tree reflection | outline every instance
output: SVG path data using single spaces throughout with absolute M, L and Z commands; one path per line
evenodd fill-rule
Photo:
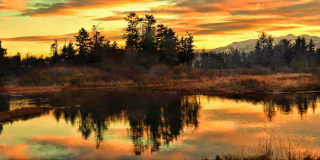
M 0 136 L 3 130 L 3 126 L 4 125 L 0 124 Z
M 134 153 L 139 156 L 144 150 L 146 148 L 151 148 L 151 153 L 154 152 L 159 151 L 161 145 L 164 144 L 168 145 L 180 135 L 180 131 L 182 131 L 184 126 L 188 126 L 196 128 L 198 127 L 198 117 L 199 103 L 197 102 L 195 97 L 193 98 L 186 96 L 181 99 L 172 100 L 166 106 L 162 105 L 157 106 L 153 104 L 142 118 L 136 119 L 128 115 L 129 120 L 131 128 L 129 132 L 131 138 L 134 144 Z
M 136 94 L 124 95 L 103 95 L 87 96 L 81 97 L 80 108 L 73 107 L 55 110 L 54 115 L 57 121 L 64 119 L 68 124 L 69 120 L 73 125 L 76 124 L 84 139 L 88 139 L 91 135 L 95 137 L 97 146 L 98 149 L 104 138 L 103 134 L 112 122 L 121 121 L 128 121 L 130 126 L 126 133 L 133 143 L 133 153 L 136 155 L 140 155 L 146 151 L 155 152 L 159 151 L 162 145 L 168 145 L 173 141 L 177 139 L 184 127 L 191 127 L 197 130 L 198 124 L 199 101 L 197 102 L 196 96 L 160 95 L 155 95 L 151 96 L 147 94 L 135 95 Z M 123 98 L 131 99 L 128 101 L 124 101 Z
M 196 130 L 199 124 L 198 118 L 200 107 L 200 102 L 196 96 L 169 95 L 152 93 L 145 91 L 127 91 L 123 92 L 119 91 L 89 90 L 81 91 L 71 91 L 26 95 L 22 98 L 29 99 L 31 103 L 37 106 L 47 105 L 58 108 L 54 112 L 54 116 L 57 121 L 64 121 L 71 124 L 76 127 L 84 139 L 95 138 L 97 148 L 99 148 L 103 140 L 105 140 L 104 134 L 109 128 L 111 123 L 118 122 L 126 122 L 130 126 L 127 130 L 127 134 L 133 144 L 133 153 L 140 156 L 144 152 L 156 152 L 160 150 L 162 146 L 167 145 L 178 139 L 182 131 L 186 126 Z M 299 113 L 302 117 L 311 111 L 314 113 L 317 107 L 317 94 L 286 94 L 276 95 L 257 95 L 242 97 L 228 97 L 228 99 L 232 99 L 236 101 L 245 101 L 263 105 L 263 110 L 267 118 L 271 121 L 278 114 L 286 114 Z M 9 110 L 9 99 L 0 96 L 0 101 L 3 102 L 2 110 Z
M 301 116 L 302 119 L 303 115 L 306 115 L 309 109 L 311 109 L 314 114 L 317 107 L 317 94 L 284 94 L 282 95 L 267 95 L 259 96 L 255 95 L 255 96 L 242 97 L 232 98 L 242 101 L 250 101 L 254 103 L 262 103 L 264 111 L 269 120 L 272 121 L 272 118 L 276 116 L 276 112 L 278 111 L 282 113 L 288 114 L 292 114 L 295 109 L 296 109 Z

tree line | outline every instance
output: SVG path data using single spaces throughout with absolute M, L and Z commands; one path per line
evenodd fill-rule
M 125 47 L 120 47 L 116 41 L 112 43 L 102 35 L 103 28 L 100 28 L 99 25 L 93 25 L 90 32 L 83 28 L 81 28 L 75 36 L 76 42 L 65 43 L 61 48 L 56 38 L 50 47 L 50 56 L 46 57 L 42 56 L 37 56 L 27 53 L 25 58 L 21 59 L 21 54 L 18 52 L 16 56 L 6 57 L 7 49 L 2 48 L 0 42 L 0 73 L 4 72 L 6 68 L 28 68 L 58 65 L 62 63 L 67 64 L 74 64 L 74 65 L 107 63 L 111 61 L 115 61 L 120 65 L 122 63 L 142 66 L 148 68 L 157 64 L 164 64 L 169 66 L 173 66 L 181 64 L 191 66 L 192 62 L 195 57 L 194 48 L 194 39 L 191 33 L 187 32 L 187 36 L 178 37 L 173 29 L 168 27 L 163 24 L 157 24 L 157 22 L 153 15 L 146 15 L 143 17 L 139 17 L 135 12 L 131 12 L 123 19 L 127 22 L 127 26 L 124 30 L 123 38 L 126 39 L 126 43 Z
M 236 48 L 230 48 L 230 50 L 226 52 L 206 52 L 204 49 L 200 54 L 200 58 L 195 63 L 195 67 L 203 69 L 222 69 L 245 68 L 251 68 L 257 66 L 270 67 L 271 69 L 275 69 L 278 67 L 289 67 L 295 69 L 301 67 L 320 66 L 320 48 L 315 49 L 315 43 L 311 38 L 308 43 L 305 38 L 299 37 L 292 42 L 292 40 L 284 39 L 274 43 L 274 38 L 266 33 L 262 33 L 256 43 L 254 51 L 248 52 L 240 51 Z
M 206 52 L 204 49 L 200 54 L 196 54 L 194 50 L 194 37 L 188 31 L 186 36 L 178 37 L 173 29 L 168 27 L 163 24 L 158 24 L 153 15 L 146 15 L 143 17 L 138 16 L 135 12 L 131 12 L 123 19 L 127 22 L 127 26 L 124 30 L 123 37 L 126 41 L 125 46 L 120 48 L 116 41 L 112 42 L 102 35 L 102 28 L 94 24 L 90 31 L 88 31 L 82 27 L 75 36 L 75 43 L 66 41 L 61 48 L 56 38 L 50 47 L 50 56 L 36 56 L 29 53 L 22 59 L 19 51 L 16 56 L 7 57 L 7 49 L 3 48 L 0 40 L 0 76 L 4 75 L 10 68 L 10 72 L 24 68 L 45 67 L 63 64 L 80 65 L 87 64 L 85 65 L 103 64 L 113 62 L 118 65 L 129 65 L 142 66 L 147 69 L 158 64 L 163 64 L 172 67 L 178 65 L 186 65 L 190 68 L 193 67 L 203 69 L 219 69 L 250 68 L 257 66 L 270 67 L 272 70 L 283 66 L 295 69 L 302 67 L 316 66 L 320 65 L 320 49 L 315 50 L 315 45 L 312 39 L 308 42 L 303 38 L 299 37 L 293 42 L 287 39 L 283 39 L 278 42 L 274 42 L 274 38 L 266 33 L 262 33 L 256 43 L 254 51 L 248 52 L 240 51 L 236 48 L 231 48 L 226 52 Z M 199 57 L 195 60 L 198 55 Z

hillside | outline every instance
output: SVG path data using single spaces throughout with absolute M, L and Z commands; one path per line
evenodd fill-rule
M 224 47 L 220 47 L 212 50 L 211 51 L 219 52 L 224 51 L 228 51 L 231 47 L 238 48 L 238 50 L 248 52 L 253 51 L 256 43 L 257 41 L 257 39 L 249 39 L 251 40 L 247 40 L 238 42 L 234 42 L 231 44 Z M 320 48 L 320 37 L 314 36 L 304 35 L 299 36 L 302 37 L 306 38 L 307 42 L 312 38 L 315 44 L 315 48 Z M 294 40 L 297 39 L 298 36 L 292 35 L 294 34 L 290 34 L 286 36 L 276 37 L 274 37 L 274 42 L 277 42 L 281 40 L 282 39 L 287 39 L 291 40 L 292 43 L 294 43 Z

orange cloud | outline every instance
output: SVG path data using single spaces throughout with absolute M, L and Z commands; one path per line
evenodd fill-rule
M 118 1 L 110 0 L 89 0 L 91 1 L 83 0 L 70 0 L 65 2 L 52 4 L 50 7 L 34 9 L 27 9 L 23 11 L 22 16 L 40 16 L 61 15 L 73 15 L 78 12 L 82 10 L 89 9 L 106 8 L 110 8 L 118 6 L 123 6 L 124 4 L 128 5 L 140 3 L 152 2 L 155 0 L 141 0 L 137 1 L 125 0 L 116 0 Z
M 63 42 L 68 41 L 66 42 L 73 41 L 73 42 L 75 41 L 75 37 L 73 37 L 79 33 L 72 33 L 70 34 L 62 35 L 58 35 L 40 36 L 29 36 L 21 37 L 5 38 L 1 38 L 1 40 L 6 41 L 12 41 L 29 42 L 54 42 L 55 39 L 59 40 L 57 41 L 59 42 Z M 104 35 L 106 39 L 114 41 L 115 40 L 123 40 L 122 35 L 115 34 L 111 34 L 105 33 L 106 34 L 102 34 L 103 37 Z M 90 30 L 86 30 L 89 32 L 90 32 Z
M 69 0 L 64 2 L 52 4 L 33 4 L 33 7 L 25 0 L 4 0 L 0 8 L 10 8 L 21 11 L 21 16 L 32 16 L 31 21 L 38 18 L 40 19 L 44 16 L 51 16 L 53 24 L 63 19 L 65 23 L 72 19 L 81 20 L 74 23 L 83 25 L 93 21 L 100 21 L 109 25 L 114 28 L 105 30 L 106 38 L 110 40 L 124 41 L 122 38 L 123 31 L 119 31 L 127 26 L 123 18 L 130 12 L 135 11 L 138 15 L 153 14 L 158 23 L 162 23 L 176 31 L 177 35 L 183 36 L 187 30 L 194 35 L 196 45 L 200 48 L 214 48 L 224 46 L 236 41 L 255 38 L 262 31 L 266 31 L 275 36 L 292 33 L 301 34 L 312 33 L 308 31 L 312 31 L 319 30 L 319 24 L 320 13 L 318 9 L 320 6 L 320 2 L 316 0 L 285 0 L 281 1 L 275 0 L 247 0 L 243 1 L 235 0 L 216 0 L 212 1 L 206 0 L 173 0 L 163 3 L 159 3 L 155 0 L 121 0 L 117 1 L 111 0 L 93 0 L 89 1 L 83 0 Z M 50 36 L 52 35 L 34 36 L 30 32 L 30 36 L 21 35 L 17 35 L 18 31 L 14 36 L 1 39 L 12 42 L 16 41 L 23 42 L 29 41 L 38 42 L 51 42 L 56 38 L 63 42 L 67 37 L 67 41 L 74 39 L 72 35 Z M 12 20 L 12 17 L 0 19 L 1 24 L 9 23 L 8 19 Z M 33 28 L 39 27 L 42 23 L 36 23 Z M 144 5 L 150 2 L 155 2 L 155 4 L 149 5 Z M 313 34 L 320 35 L 320 32 L 312 32 Z M 66 29 L 56 27 L 60 30 L 66 31 Z M 219 43 L 215 43 L 216 39 L 219 39 Z M 135 7 L 130 7 L 130 5 L 135 5 Z M 55 18 L 58 14 L 60 18 Z M 52 22 L 42 22 L 46 24 Z M 70 26 L 66 27 L 70 31 Z M 55 35 L 61 33 L 51 33 Z M 115 32 L 116 28 L 120 29 Z M 216 37 L 215 41 L 212 37 Z M 75 28 L 76 31 L 80 28 Z
M 80 137 L 81 136 L 65 137 L 56 137 L 46 136 L 42 136 L 40 137 L 36 137 L 35 136 L 34 141 L 43 143 L 47 143 L 58 146 L 66 146 L 69 152 L 78 152 L 77 156 L 73 157 L 73 159 L 116 159 L 116 157 L 120 156 L 129 155 L 133 155 L 128 150 L 125 154 L 124 151 L 125 151 L 132 147 L 132 142 L 130 141 L 125 142 L 123 141 L 118 140 L 102 141 L 98 150 L 96 147 L 97 143 L 95 140 L 86 140 Z M 91 153 L 92 154 L 87 154 L 87 153 Z M 125 130 L 122 132 L 126 132 Z
M 109 17 L 97 18 L 91 20 L 98 21 L 115 21 L 122 20 L 123 21 L 124 20 L 124 16 L 107 16 Z
M 19 145 L 9 146 L 10 145 L 0 144 L 0 150 L 2 150 L 6 156 L 10 159 L 29 159 L 29 157 L 24 153 L 25 149 L 29 146 L 23 144 Z
M 2 38 L 3 41 L 13 41 L 30 42 L 50 42 L 48 41 L 53 42 L 56 38 L 59 41 L 65 41 L 65 39 L 71 40 L 72 39 L 73 41 L 74 37 L 73 35 L 77 35 L 75 34 L 69 34 L 67 35 L 58 35 L 42 36 L 30 36 L 22 37 L 6 38 Z
M 0 1 L 0 11 L 21 11 L 25 10 L 27 5 L 29 2 L 26 0 L 4 0 Z

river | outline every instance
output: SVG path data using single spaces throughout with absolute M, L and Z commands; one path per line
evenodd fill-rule
M 306 151 L 314 153 L 320 150 L 320 118 L 319 97 L 316 93 L 304 94 L 280 94 L 254 95 L 242 97 L 228 97 L 200 95 L 176 95 L 160 93 L 140 89 L 124 90 L 89 89 L 85 90 L 24 94 L 0 95 L 0 111 L 10 111 L 21 108 L 50 106 L 56 109 L 40 116 L 27 118 L 17 121 L 2 123 L 0 130 L 0 159 L 192 159 L 213 158 L 217 155 L 232 155 L 243 156 L 249 155 L 256 156 L 264 153 L 267 146 L 271 147 L 273 158 L 285 158 L 289 148 L 295 153 L 302 154 Z

